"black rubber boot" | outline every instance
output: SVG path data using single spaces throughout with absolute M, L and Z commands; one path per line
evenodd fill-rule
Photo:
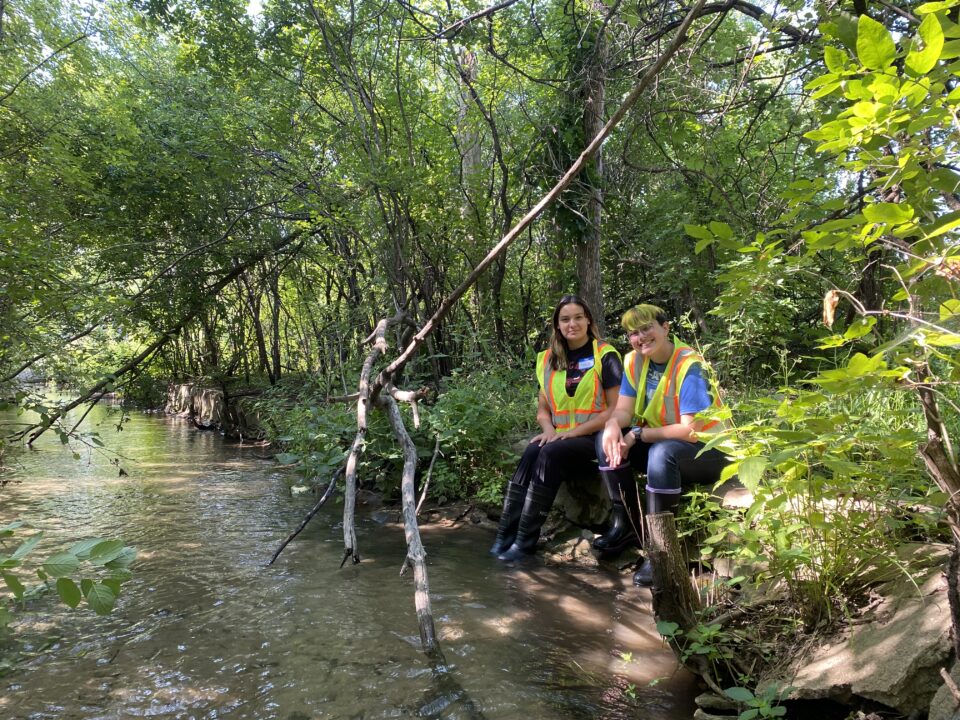
M 605 534 L 595 539 L 592 547 L 606 558 L 615 557 L 630 547 L 640 547 L 640 522 L 636 484 L 628 467 L 611 471 L 601 471 L 602 478 L 612 503 L 611 525 Z
M 515 561 L 534 554 L 541 529 L 546 520 L 549 511 L 559 488 L 550 487 L 534 482 L 528 489 L 515 540 L 505 552 L 498 556 L 499 561 Z
M 499 555 L 506 551 L 513 543 L 516 537 L 519 523 L 527 492 L 527 486 L 509 482 L 506 489 L 503 508 L 495 541 L 489 552 L 494 555 Z
M 656 492 L 647 487 L 646 498 L 646 512 L 648 516 L 654 514 L 664 512 L 674 512 L 680 501 L 681 493 L 670 493 Z M 638 570 L 634 573 L 633 584 L 640 587 L 650 587 L 653 583 L 653 574 L 652 563 L 645 557 Z

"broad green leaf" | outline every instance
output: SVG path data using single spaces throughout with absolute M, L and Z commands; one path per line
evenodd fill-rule
M 124 543 L 120 540 L 110 540 L 99 543 L 90 549 L 89 562 L 96 565 L 104 565 L 120 556 L 124 549 Z
M 738 463 L 737 475 L 740 481 L 751 493 L 755 493 L 765 470 L 770 462 L 766 456 L 754 456 L 745 458 Z
M 684 224 L 684 229 L 687 235 L 695 238 L 713 241 L 714 235 L 705 227 L 700 225 Z
M 2 576 L 5 583 L 17 600 L 21 599 L 25 591 L 25 587 L 19 579 L 15 575 L 8 573 L 3 573 Z
M 925 3 L 916 8 L 915 12 L 918 14 L 926 14 L 939 12 L 941 10 L 948 9 L 956 6 L 957 4 L 956 0 L 943 0 L 933 2 Z
M 53 555 L 42 565 L 44 571 L 50 576 L 56 578 L 61 578 L 73 574 L 79 568 L 79 560 L 74 554 L 67 552 L 61 552 Z
M 8 537 L 13 535 L 14 531 L 19 528 L 23 526 L 23 520 L 18 520 L 10 523 L 1 527 L 0 528 L 0 537 Z
M 866 205 L 863 210 L 863 215 L 871 222 L 877 223 L 898 224 L 910 221 L 914 216 L 913 208 L 904 203 L 888 203 L 882 202 Z
M 896 47 L 892 37 L 886 27 L 864 13 L 859 16 L 857 38 L 857 56 L 861 63 L 869 69 L 880 70 L 887 68 L 892 64 L 896 56 Z
M 925 344 L 937 347 L 955 347 L 960 346 L 960 333 L 952 333 L 930 332 L 924 334 L 923 339 Z
M 87 559 L 89 557 L 90 551 L 93 547 L 103 542 L 103 538 L 93 538 L 80 541 L 74 544 L 69 550 L 72 553 L 76 555 L 81 560 Z
M 831 72 L 835 73 L 843 71 L 849 59 L 847 53 L 840 49 L 829 45 L 824 49 L 824 56 L 827 67 Z
M 755 698 L 753 692 L 746 688 L 737 686 L 739 687 L 732 687 L 724 689 L 724 693 L 731 699 L 738 702 L 749 702 Z
M 93 583 L 86 595 L 86 601 L 95 612 L 99 615 L 106 615 L 111 611 L 116 600 L 116 595 L 111 588 L 101 583 Z
M 727 223 L 716 221 L 711 221 L 709 224 L 710 231 L 717 237 L 723 240 L 729 240 L 734 236 L 731 228 Z
M 944 35 L 936 14 L 928 14 L 921 23 L 917 36 L 912 39 L 911 46 L 905 61 L 907 67 L 917 74 L 922 75 L 928 73 L 934 66 L 938 60 L 944 45 Z
M 291 453 L 279 453 L 274 456 L 277 462 L 283 465 L 288 465 L 293 464 L 299 461 L 300 457 L 298 455 Z
M 960 225 L 960 211 L 957 211 L 943 215 L 939 218 L 931 225 L 924 228 L 925 235 L 925 239 L 930 239 L 951 231 Z
M 941 303 L 939 310 L 939 317 L 940 321 L 944 321 L 956 316 L 960 315 L 960 300 L 956 299 L 948 299 Z
M 56 583 L 57 593 L 63 602 L 72 608 L 76 608 L 82 600 L 82 595 L 80 589 L 72 579 L 64 577 L 60 577 Z
M 844 338 L 848 341 L 860 338 L 870 333 L 876 324 L 876 317 L 862 317 L 856 319 L 847 329 L 844 334 Z
M 656 627 L 659 634 L 664 637 L 671 638 L 674 636 L 679 629 L 679 625 L 677 623 L 661 620 L 656 621 Z
M 137 553 L 136 548 L 125 546 L 118 556 L 104 564 L 106 568 L 115 569 L 127 568 L 135 561 Z
M 15 560 L 21 560 L 25 557 L 36 547 L 43 535 L 42 531 L 34 535 L 16 549 L 12 555 L 11 558 Z

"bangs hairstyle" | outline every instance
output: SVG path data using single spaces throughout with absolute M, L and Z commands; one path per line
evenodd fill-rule
M 622 317 L 621 323 L 623 328 L 629 333 L 638 330 L 655 322 L 661 326 L 669 321 L 663 309 L 657 306 L 649 304 L 640 304 L 628 310 Z
M 553 314 L 553 326 L 549 346 L 551 353 L 549 362 L 552 369 L 558 371 L 567 369 L 567 357 L 568 349 L 567 342 L 559 329 L 559 318 L 561 310 L 568 305 L 574 304 L 581 307 L 588 322 L 588 342 L 601 339 L 597 333 L 592 313 L 589 307 L 582 298 L 573 294 L 562 296 Z

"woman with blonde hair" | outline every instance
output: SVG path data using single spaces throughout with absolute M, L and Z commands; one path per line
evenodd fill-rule
M 728 459 L 715 448 L 702 452 L 705 444 L 699 440 L 698 433 L 717 428 L 719 421 L 711 417 L 721 406 L 719 393 L 706 376 L 704 360 L 694 349 L 681 343 L 670 335 L 670 325 L 663 309 L 653 305 L 643 304 L 630 309 L 623 315 L 622 324 L 634 349 L 626 358 L 618 402 L 602 433 L 602 446 L 612 468 L 628 468 L 646 475 L 646 513 L 671 512 L 677 507 L 684 486 L 717 482 Z M 652 567 L 645 561 L 633 578 L 635 584 L 645 586 L 652 584 Z M 623 540 L 613 527 L 610 533 L 597 539 L 593 545 L 600 551 Z M 635 486 L 628 482 L 626 488 L 618 488 L 616 496 L 624 498 L 630 493 L 637 498 Z

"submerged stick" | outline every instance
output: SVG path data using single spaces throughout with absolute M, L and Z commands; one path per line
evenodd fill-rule
M 280 545 L 271 558 L 267 565 L 272 565 L 285 548 L 306 526 L 324 504 L 331 498 L 336 487 L 337 479 L 345 471 L 345 466 L 341 466 L 336 472 L 327 487 L 324 493 L 318 501 L 306 515 L 298 526 Z

